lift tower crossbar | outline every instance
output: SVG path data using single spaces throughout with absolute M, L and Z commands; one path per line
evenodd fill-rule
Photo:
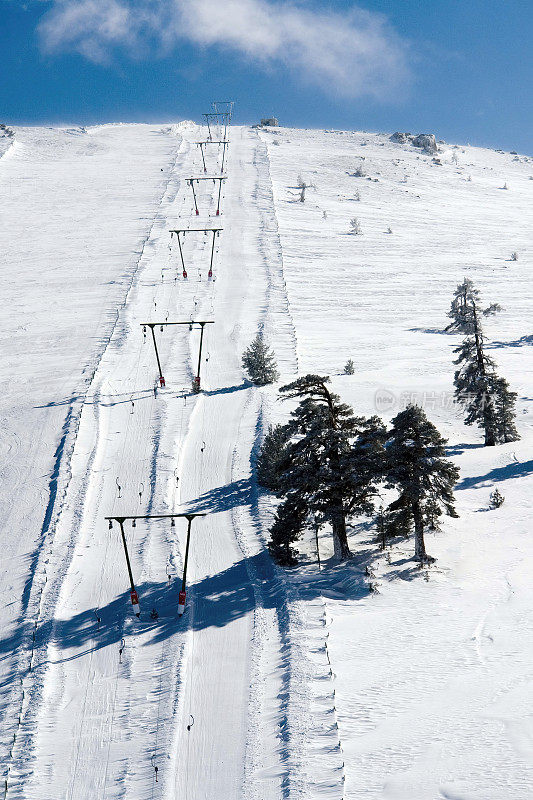
M 119 524 L 126 560 L 131 589 L 130 590 L 131 600 L 135 615 L 140 618 L 140 609 L 138 595 L 134 583 L 130 560 L 124 530 L 124 521 L 131 520 L 134 527 L 137 520 L 165 519 L 186 518 L 188 522 L 186 550 L 184 562 L 184 568 L 181 591 L 179 595 L 178 608 L 178 612 L 180 616 L 184 613 L 186 594 L 185 595 L 186 579 L 186 574 L 188 559 L 190 536 L 193 518 L 206 516 L 206 513 L 200 512 L 191 512 L 189 513 L 161 514 L 151 515 L 133 515 L 109 516 L 105 517 L 112 528 L 112 522 L 116 522 Z
M 182 267 L 182 273 L 184 278 L 187 278 L 187 273 L 184 261 L 182 243 L 180 237 L 182 233 L 184 235 L 189 232 L 195 232 L 212 233 L 213 235 L 211 250 L 210 263 L 208 274 L 208 278 L 212 278 L 212 272 L 214 252 L 215 240 L 216 236 L 224 229 L 221 228 L 182 228 L 178 229 L 170 229 L 171 239 L 175 233 L 177 237 Z
M 161 365 L 158 351 L 156 341 L 154 328 L 158 326 L 162 327 L 176 325 L 188 325 L 191 331 L 193 325 L 199 325 L 201 330 L 200 337 L 199 352 L 197 369 L 197 373 L 193 381 L 192 388 L 194 393 L 200 393 L 200 376 L 204 328 L 206 324 L 214 324 L 214 320 L 201 321 L 199 320 L 186 320 L 188 321 L 156 322 L 145 322 L 139 324 L 144 328 L 149 327 L 151 331 L 159 373 L 159 379 L 161 387 L 165 386 L 165 380 L 162 374 Z
M 217 200 L 216 216 L 220 215 L 220 204 L 222 184 L 228 177 L 224 175 L 218 176 L 203 176 L 193 177 L 186 179 L 186 183 L 191 187 L 192 191 L 195 208 L 195 212 L 198 217 L 199 212 L 194 184 L 195 181 L 198 182 L 202 180 L 206 180 L 219 181 L 218 199 Z

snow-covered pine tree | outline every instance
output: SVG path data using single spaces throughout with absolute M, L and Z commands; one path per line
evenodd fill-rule
M 278 424 L 274 427 L 270 426 L 264 439 L 259 453 L 257 458 L 256 469 L 257 480 L 259 485 L 273 492 L 277 492 L 279 488 L 279 481 L 281 466 L 285 453 L 288 437 L 287 426 Z
M 463 333 L 469 335 L 473 335 L 475 326 L 474 321 L 474 316 L 477 316 L 477 327 L 481 330 L 480 319 L 480 314 L 484 316 L 490 316 L 495 314 L 502 310 L 500 304 L 494 303 L 483 309 L 480 308 L 480 294 L 470 279 L 464 278 L 463 282 L 457 286 L 454 295 L 448 315 L 453 321 L 444 329 L 448 332 L 452 332 Z
M 264 385 L 275 382 L 279 377 L 274 354 L 264 342 L 259 332 L 242 356 L 242 364 L 251 381 L 257 385 Z
M 355 217 L 350 220 L 350 229 L 349 233 L 353 235 L 360 235 L 362 234 L 362 230 L 360 222 L 358 218 L 356 217 Z
M 270 530 L 269 550 L 272 556 L 280 565 L 288 567 L 294 566 L 298 563 L 296 550 L 292 546 L 300 537 L 305 527 L 308 514 L 307 505 L 299 502 L 298 497 L 291 495 L 284 500 L 278 507 L 273 525 Z
M 468 426 L 476 423 L 484 430 L 485 446 L 491 446 L 508 441 L 516 441 L 519 437 L 514 424 L 516 393 L 511 392 L 506 380 L 497 376 L 495 362 L 484 352 L 484 336 L 481 321 L 481 316 L 490 316 L 501 310 L 500 304 L 494 303 L 484 309 L 480 309 L 480 295 L 470 279 L 466 279 L 457 287 L 448 315 L 453 320 L 445 330 L 465 333 L 463 343 L 453 351 L 459 355 L 454 363 L 460 366 L 454 376 L 455 395 L 465 406 L 467 414 L 465 422 Z
M 370 419 L 355 417 L 351 408 L 340 402 L 340 398 L 328 389 L 329 378 L 316 375 L 307 375 L 279 389 L 287 398 L 299 398 L 300 404 L 291 414 L 287 429 L 291 436 L 286 448 L 278 495 L 285 498 L 289 505 L 304 507 L 315 515 L 317 521 L 331 524 L 335 555 L 342 559 L 350 557 L 346 527 L 348 517 L 355 513 L 371 513 L 377 483 L 382 473 L 384 428 L 377 416 Z
M 460 368 L 454 373 L 455 397 L 464 404 L 466 412 L 465 425 L 471 425 L 475 423 L 484 430 L 485 446 L 494 446 L 498 441 L 498 427 L 496 415 L 495 398 L 497 377 L 495 371 L 495 363 L 484 351 L 482 334 L 478 330 L 474 336 L 467 336 L 459 347 L 453 351 L 459 355 L 454 362 Z
M 499 443 L 504 443 L 518 441 L 520 438 L 515 425 L 515 416 L 516 418 L 515 404 L 518 393 L 510 391 L 508 383 L 506 379 L 499 377 L 494 381 L 494 402 L 497 428 L 498 430 L 497 438 Z
M 505 500 L 505 499 L 501 494 L 497 488 L 490 495 L 490 502 L 489 506 L 492 511 L 502 506 Z
M 344 367 L 344 374 L 351 375 L 355 374 L 355 367 L 354 363 L 352 359 L 349 359 L 346 363 Z
M 445 442 L 434 425 L 428 420 L 423 410 L 416 406 L 410 405 L 393 419 L 387 446 L 388 465 L 387 486 L 396 488 L 399 493 L 398 499 L 389 506 L 389 513 L 399 515 L 402 523 L 414 527 L 415 543 L 415 560 L 423 561 L 430 560 L 425 550 L 424 529 L 429 520 L 434 520 L 444 512 L 450 516 L 457 517 L 454 505 L 453 488 L 459 478 L 459 470 L 453 463 L 445 459 Z

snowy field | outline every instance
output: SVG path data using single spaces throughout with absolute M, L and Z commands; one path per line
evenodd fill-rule
M 441 144 L 437 159 L 376 134 L 233 127 L 220 217 L 215 215 L 218 187 L 209 180 L 197 185 L 200 215 L 195 217 L 188 177 L 203 174 L 198 143 L 207 131 L 190 123 L 164 126 L 108 125 L 84 129 L 22 128 L 0 153 L 0 183 L 5 201 L 1 241 L 4 308 L 1 411 L 1 546 L 0 774 L 9 800 L 214 799 L 526 800 L 533 782 L 533 628 L 528 590 L 533 569 L 527 516 L 533 490 L 531 312 L 533 159 L 486 150 Z M 254 484 L 251 464 L 265 427 L 288 414 L 274 387 L 253 388 L 244 381 L 239 356 L 260 329 L 275 349 L 283 382 L 310 371 L 331 376 L 335 390 L 360 413 L 392 417 L 408 400 L 419 402 L 449 442 L 450 454 L 462 470 L 456 496 L 459 516 L 426 542 L 437 562 L 429 571 L 415 569 L 410 542 L 381 555 L 366 520 L 350 532 L 354 560 L 342 567 L 333 563 L 326 533 L 320 539 L 324 568 L 318 572 L 311 537 L 302 544 L 302 566 L 286 574 L 265 553 L 272 503 Z M 465 276 L 473 279 L 487 303 L 497 301 L 505 310 L 485 323 L 491 354 L 517 394 L 519 442 L 486 449 L 451 401 L 455 337 L 442 333 L 453 289 Z M 175 615 L 186 541 L 184 520 L 125 523 L 142 613 L 140 622 L 132 616 L 127 572 L 117 524 L 110 531 L 104 516 L 165 513 L 208 512 L 193 523 L 186 615 Z M 158 372 L 149 332 L 144 338 L 141 323 L 214 319 L 205 329 L 201 396 L 191 395 L 200 333 L 186 325 L 155 330 L 167 387 L 153 395 Z M 211 237 L 191 232 L 183 239 L 188 278 L 183 278 L 173 227 L 219 227 L 212 280 L 207 277 Z M 506 499 L 501 509 L 487 512 L 489 495 L 496 484 Z M 221 152 L 213 145 L 206 156 L 210 174 L 219 173 Z M 298 176 L 313 184 L 299 203 Z M 349 357 L 356 363 L 354 376 L 340 375 Z M 349 235 L 352 217 L 359 218 L 362 235 Z M 365 177 L 352 175 L 362 163 Z

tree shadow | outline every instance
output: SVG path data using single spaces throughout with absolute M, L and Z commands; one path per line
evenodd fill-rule
M 133 401 L 139 401 L 147 398 L 153 395 L 153 387 L 136 390 L 132 392 L 114 394 L 110 392 L 102 393 L 100 397 L 96 398 L 93 396 L 84 397 L 80 395 L 75 395 L 70 398 L 54 401 L 41 405 L 37 405 L 32 408 L 39 409 L 57 407 L 73 404 L 78 401 L 82 401 L 84 405 L 97 405 L 103 407 L 109 407 L 122 404 L 129 404 Z M 104 398 L 121 398 L 125 399 L 119 399 L 107 400 Z
M 208 511 L 215 513 L 230 510 L 238 506 L 242 506 L 250 504 L 253 487 L 250 479 L 239 479 L 223 486 L 217 487 L 206 492 L 194 500 L 194 508 L 200 511 Z
M 418 332 L 430 334 L 438 334 L 448 336 L 450 335 L 450 332 L 446 331 L 441 328 L 430 328 L 415 327 L 407 330 L 410 332 Z
M 160 643 L 185 630 L 202 631 L 213 627 L 222 628 L 254 611 L 257 605 L 253 583 L 259 583 L 262 608 L 276 611 L 281 626 L 287 631 L 289 624 L 286 593 L 275 573 L 275 568 L 268 552 L 264 550 L 251 557 L 242 559 L 223 571 L 188 586 L 186 611 L 182 618 L 177 615 L 178 593 L 181 587 L 181 578 L 175 577 L 169 582 L 144 582 L 137 585 L 141 614 L 140 621 L 133 616 L 128 589 L 103 606 L 84 610 L 67 619 L 50 619 L 35 630 L 35 648 L 46 647 L 47 642 L 53 641 L 57 657 L 54 664 L 76 660 L 91 652 L 110 646 L 120 647 L 123 639 L 125 645 L 141 631 L 145 634 L 142 647 Z M 364 580 L 364 570 L 351 561 L 323 571 L 317 576 L 316 570 L 307 576 L 296 569 L 302 600 L 316 599 L 323 589 L 336 589 L 338 598 L 343 600 L 358 599 L 368 595 L 368 587 Z M 21 632 L 18 630 L 0 640 L 0 659 L 11 653 L 21 644 Z M 50 662 L 45 660 L 35 666 L 35 670 L 42 669 Z M 157 609 L 158 619 L 150 619 L 151 609 Z M 15 675 L 10 675 L 3 686 L 17 679 Z
M 466 450 L 481 449 L 484 447 L 484 444 L 480 442 L 481 443 L 463 443 L 446 447 L 446 452 L 447 456 L 458 456 L 463 454 Z
M 531 335 L 525 335 L 516 340 L 508 342 L 493 341 L 487 345 L 487 349 L 499 349 L 507 347 L 512 347 L 533 346 L 533 334 Z
M 241 384 L 232 386 L 224 387 L 218 389 L 212 390 L 203 390 L 202 393 L 207 396 L 213 396 L 240 391 L 249 388 L 252 384 L 245 382 Z
M 457 485 L 456 489 L 467 489 L 477 485 L 491 484 L 495 482 L 516 478 L 523 477 L 533 473 L 533 460 L 528 461 L 512 463 L 505 466 L 496 468 L 484 475 L 465 478 Z

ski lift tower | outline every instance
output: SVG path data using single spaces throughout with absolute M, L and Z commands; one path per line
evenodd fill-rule
M 204 147 L 207 147 L 209 145 L 222 145 L 223 150 L 222 155 L 221 174 L 223 174 L 224 170 L 226 155 L 226 149 L 229 144 L 229 140 L 225 139 L 221 140 L 213 140 L 207 139 L 207 140 L 195 143 L 200 147 L 204 172 L 207 173 L 207 170 L 205 158 Z
M 159 326 L 162 333 L 165 326 L 182 325 L 188 325 L 191 333 L 194 325 L 200 325 L 200 338 L 197 371 L 192 383 L 192 391 L 197 395 L 201 390 L 200 376 L 204 331 L 204 327 L 208 324 L 214 324 L 214 320 L 208 321 L 187 320 L 189 321 L 163 322 L 150 322 L 140 323 L 143 328 L 143 331 L 146 335 L 146 328 L 150 328 L 158 367 L 159 373 L 159 382 L 161 387 L 165 387 L 166 383 L 165 378 L 163 377 L 161 365 L 155 334 L 155 327 Z
M 196 215 L 198 216 L 200 212 L 199 211 L 196 194 L 194 183 L 204 180 L 212 180 L 214 183 L 219 182 L 218 197 L 217 201 L 216 216 L 219 216 L 220 212 L 220 205 L 222 184 L 228 177 L 223 175 L 219 176 L 203 176 L 193 177 L 186 179 L 186 183 L 191 187 Z
M 212 233 L 213 237 L 212 240 L 210 260 L 210 264 L 208 272 L 208 278 L 212 278 L 212 273 L 214 253 L 215 239 L 223 229 L 221 228 L 181 228 L 177 229 L 170 229 L 171 239 L 175 233 L 177 238 L 180 255 L 182 266 L 182 274 L 184 278 L 187 278 L 187 272 L 184 260 L 181 236 L 185 237 L 186 233 L 202 233 L 207 234 Z
M 208 138 L 212 141 L 211 122 L 219 126 L 224 125 L 224 134 L 222 138 L 226 140 L 227 134 L 227 130 L 231 119 L 231 115 L 229 111 L 222 112 L 211 112 L 202 114 L 205 118 L 208 129 Z
M 109 516 L 104 518 L 109 522 L 109 528 L 112 529 L 114 522 L 118 523 L 125 554 L 128 573 L 130 584 L 130 593 L 131 601 L 135 615 L 140 618 L 140 607 L 138 595 L 134 582 L 132 570 L 126 540 L 124 528 L 124 523 L 130 519 L 132 522 L 132 527 L 136 527 L 137 520 L 167 519 L 171 519 L 171 527 L 175 527 L 175 518 L 186 518 L 188 522 L 182 586 L 178 599 L 178 613 L 180 616 L 184 613 L 186 597 L 186 575 L 188 560 L 191 530 L 192 523 L 195 518 L 206 516 L 206 513 L 200 512 L 190 512 L 188 513 L 181 513 L 146 515 L 123 515 Z

